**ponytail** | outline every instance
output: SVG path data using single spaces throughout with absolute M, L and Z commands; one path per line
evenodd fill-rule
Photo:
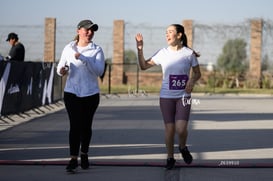
M 188 47 L 187 41 L 187 37 L 185 33 L 183 35 L 182 33 L 181 41 L 183 46 Z
M 79 40 L 79 35 L 78 34 L 74 37 L 74 41 L 78 42 Z

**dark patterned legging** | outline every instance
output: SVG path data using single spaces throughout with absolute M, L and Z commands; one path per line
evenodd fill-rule
M 91 141 L 92 133 L 92 124 L 94 115 L 99 104 L 100 98 L 99 94 L 91 95 L 93 96 L 82 97 L 78 97 L 74 94 L 66 92 L 64 92 L 64 101 L 70 122 L 69 140 L 70 150 L 70 155 L 73 156 L 77 156 L 79 155 L 79 151 L 80 149 L 82 153 L 88 153 L 90 141 Z

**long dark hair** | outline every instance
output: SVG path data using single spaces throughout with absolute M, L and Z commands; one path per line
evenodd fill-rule
M 185 30 L 183 26 L 179 24 L 173 24 L 170 26 L 174 26 L 176 29 L 177 33 L 181 33 L 182 34 L 181 38 L 181 42 L 183 46 L 188 47 L 187 41 L 187 37 L 185 33 Z
M 179 24 L 173 24 L 170 26 L 174 26 L 176 29 L 177 33 L 181 33 L 182 34 L 181 38 L 181 42 L 183 46 L 187 47 L 189 48 L 191 47 L 188 47 L 187 40 L 187 35 L 186 37 L 184 26 L 183 26 Z M 200 57 L 200 54 L 196 52 L 193 50 L 193 51 L 196 56 L 196 57 Z

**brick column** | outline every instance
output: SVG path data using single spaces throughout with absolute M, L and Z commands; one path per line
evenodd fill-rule
M 55 53 L 56 35 L 56 18 L 46 18 L 45 21 L 44 38 L 44 62 L 55 62 Z
M 193 48 L 193 20 L 184 20 L 182 23 L 182 25 L 184 26 L 186 37 L 187 35 L 187 42 L 189 47 L 192 48 Z
M 124 58 L 124 21 L 122 20 L 115 20 L 113 26 L 113 57 L 112 61 L 113 65 L 112 64 L 111 82 L 112 84 L 119 85 L 123 83 L 123 78 L 124 72 L 123 68 Z
M 251 29 L 250 54 L 250 58 L 249 73 L 252 84 L 252 87 L 260 87 L 261 72 L 261 68 L 262 50 L 262 37 L 263 21 L 261 20 L 251 20 Z

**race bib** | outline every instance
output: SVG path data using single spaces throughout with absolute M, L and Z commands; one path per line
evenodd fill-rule
M 188 81 L 188 76 L 186 75 L 170 75 L 169 78 L 169 89 L 172 90 L 181 90 L 185 89 L 187 81 Z

